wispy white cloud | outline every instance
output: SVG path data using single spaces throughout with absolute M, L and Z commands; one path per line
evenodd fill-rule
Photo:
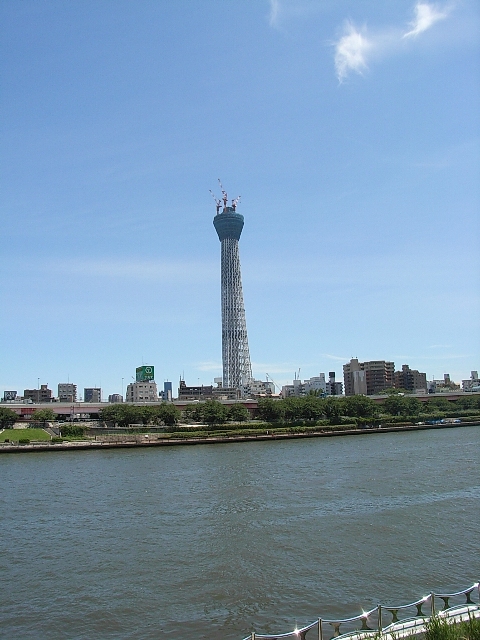
M 341 361 L 345 363 L 349 362 L 350 358 L 348 357 L 332 355 L 332 354 L 323 353 L 322 356 L 328 359 L 330 359 L 336 361 Z
M 435 5 L 424 2 L 418 2 L 415 8 L 415 19 L 410 24 L 411 30 L 405 33 L 402 37 L 415 37 L 432 27 L 437 22 L 446 18 L 450 10 L 451 9 L 446 8 L 442 10 Z
M 361 74 L 367 67 L 367 57 L 373 46 L 372 41 L 368 39 L 365 35 L 350 22 L 347 22 L 345 26 L 345 33 L 336 44 L 335 53 L 335 65 L 337 76 L 340 82 L 344 80 L 350 71 L 353 71 Z
M 280 0 L 270 0 L 269 25 L 273 27 L 277 27 L 278 26 L 281 7 L 280 6 Z
M 453 345 L 445 344 L 435 344 L 433 345 L 429 345 L 428 348 L 430 349 L 447 348 L 451 348 L 452 346 Z
M 219 362 L 211 361 L 206 361 L 204 362 L 196 363 L 195 368 L 200 371 L 216 371 L 221 373 L 222 371 L 222 364 L 219 360 Z
M 436 23 L 446 18 L 452 10 L 453 5 L 449 5 L 442 8 L 435 4 L 424 2 L 417 2 L 414 8 L 415 17 L 409 25 L 410 29 L 406 31 L 400 27 L 388 27 L 372 32 L 368 32 L 366 26 L 360 29 L 350 21 L 345 22 L 342 34 L 334 44 L 335 48 L 334 60 L 336 74 L 341 84 L 351 72 L 361 74 L 368 69 L 368 64 L 373 57 L 382 57 L 389 53 L 400 50 L 405 42 L 405 38 L 413 38 L 428 30 Z
M 326 0 L 293 0 L 268 0 L 269 7 L 268 20 L 271 27 L 279 30 L 284 28 L 289 21 L 296 19 L 305 19 L 306 17 L 319 12 L 324 8 Z M 334 2 L 337 0 L 328 0 Z
M 147 260 L 140 258 L 126 258 L 122 260 L 111 258 L 91 258 L 79 259 L 73 258 L 60 261 L 50 260 L 41 264 L 35 263 L 34 269 L 63 275 L 68 274 L 79 276 L 94 276 L 101 278 L 128 280 L 133 279 L 138 282 L 145 281 L 167 281 L 184 282 L 212 280 L 218 279 L 218 267 L 214 262 L 198 261 L 162 260 Z M 23 263 L 22 267 L 29 267 Z

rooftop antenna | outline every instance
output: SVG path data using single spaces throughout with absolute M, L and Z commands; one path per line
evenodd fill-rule
M 220 178 L 218 178 L 219 185 L 222 192 L 222 198 L 224 205 L 224 210 L 227 206 L 228 196 L 222 185 Z
M 210 190 L 209 190 L 211 194 L 215 201 L 216 205 L 216 213 L 218 214 L 220 210 L 222 201 L 219 199 L 217 199 L 213 192 Z

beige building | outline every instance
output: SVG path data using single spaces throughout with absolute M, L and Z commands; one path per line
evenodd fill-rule
M 386 389 L 394 386 L 394 363 L 387 361 L 379 361 L 359 362 L 358 359 L 351 359 L 351 361 L 343 366 L 345 395 L 348 396 L 361 394 L 366 395 L 375 395 Z
M 154 381 L 145 381 L 141 382 L 136 382 L 128 384 L 126 392 L 126 402 L 156 402 L 159 400 L 158 395 L 157 386 Z

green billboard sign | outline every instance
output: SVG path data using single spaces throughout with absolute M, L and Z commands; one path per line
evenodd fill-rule
M 149 365 L 145 365 L 136 368 L 136 380 L 137 382 L 154 380 L 154 367 Z

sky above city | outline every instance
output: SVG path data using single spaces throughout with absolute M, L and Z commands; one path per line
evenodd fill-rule
M 253 376 L 283 384 L 334 370 L 342 380 L 342 367 L 349 359 L 394 361 L 398 370 L 403 363 L 439 379 L 447 372 L 458 382 L 480 367 L 479 134 L 480 74 L 480 6 L 477 0 L 430 2 L 383 0 L 147 0 L 3 0 L 0 4 L 1 56 L 1 132 L 2 302 L 0 316 L 0 393 L 48 384 L 55 394 L 59 382 L 75 382 L 82 396 L 84 387 L 101 386 L 104 395 L 122 392 L 140 364 L 155 365 L 156 383 L 210 384 L 221 372 L 220 244 L 212 223 L 220 177 L 230 199 L 242 195 L 238 209 L 246 220 L 239 247 Z

